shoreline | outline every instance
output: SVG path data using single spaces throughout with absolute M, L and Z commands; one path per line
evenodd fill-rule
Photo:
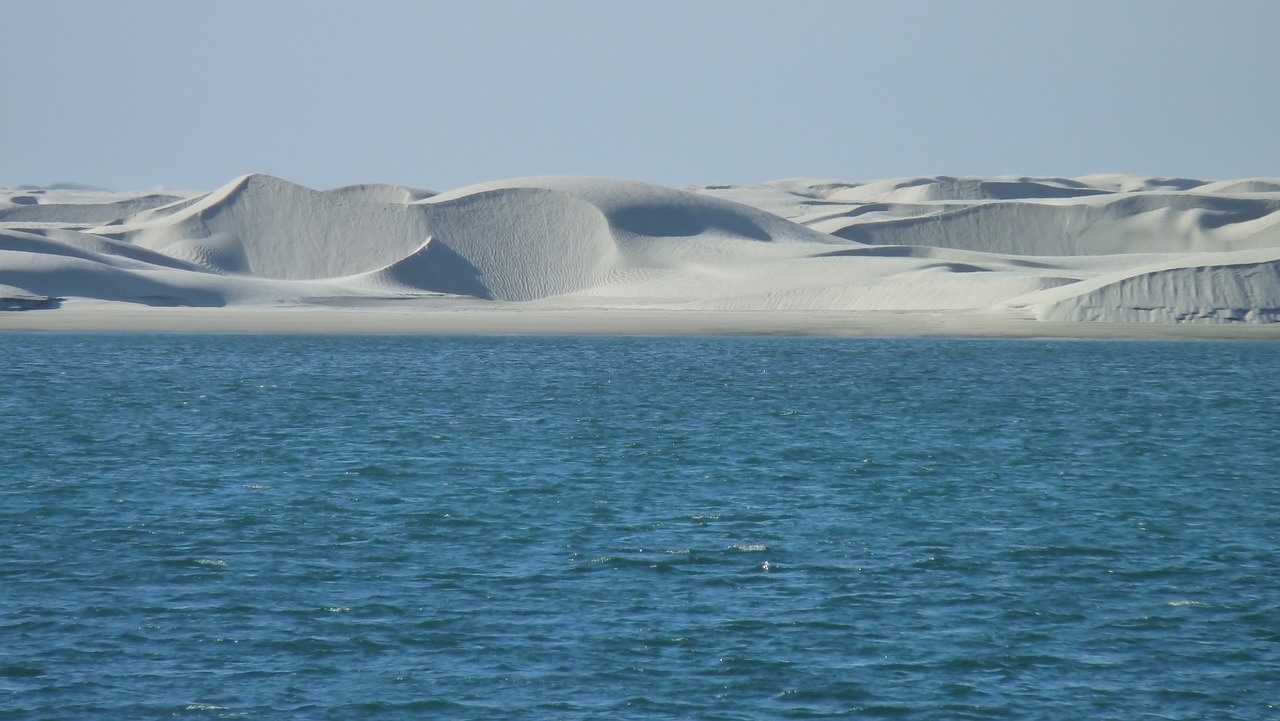
M 1170 341 L 1280 341 L 1280 324 L 1188 324 L 1178 325 L 1090 322 L 1049 322 L 972 312 L 810 311 L 742 311 L 648 308 L 547 307 L 543 305 L 459 303 L 444 302 L 393 309 L 383 305 L 364 308 L 300 306 L 248 306 L 231 308 L 153 307 L 114 303 L 73 301 L 60 309 L 0 312 L 0 333 L 184 334 L 387 335 L 524 335 L 821 337 L 834 338 L 955 338 Z

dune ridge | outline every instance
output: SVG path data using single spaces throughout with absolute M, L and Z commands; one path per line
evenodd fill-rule
M 474 301 L 548 308 L 762 312 L 934 312 L 1058 322 L 1263 325 L 1280 322 L 1280 179 L 1205 180 L 1116 175 L 1063 178 L 939 176 L 868 181 L 789 179 L 751 185 L 713 185 L 679 188 L 608 178 L 544 177 L 499 181 L 443 192 L 378 183 L 316 190 L 266 175 L 244 175 L 211 192 L 185 195 L 93 191 L 0 189 L 0 285 L 7 297 L 66 298 L 58 313 L 95 300 L 149 306 L 256 308 L 349 305 L 404 309 L 423 299 Z

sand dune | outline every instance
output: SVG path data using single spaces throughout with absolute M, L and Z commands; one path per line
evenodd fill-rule
M 6 223 L 67 225 L 103 223 L 178 201 L 181 197 L 159 194 L 123 195 L 102 191 L 73 191 L 38 190 L 22 192 L 0 192 L 0 223 Z
M 1115 322 L 1209 323 L 1226 322 L 1273 323 L 1280 321 L 1280 247 L 1257 250 L 1186 257 L 1133 270 L 1103 274 L 1097 277 L 1012 299 L 1005 304 L 1010 308 L 1029 310 L 1042 320 L 1065 321 L 1105 320 Z
M 60 314 L 99 301 L 155 306 L 254 308 L 354 306 L 406 309 L 425 299 L 474 299 L 524 308 L 762 312 L 954 313 L 1047 321 L 1188 324 L 1269 324 L 1280 320 L 1280 179 L 1216 181 L 1113 175 L 1074 178 L 907 178 L 866 182 L 808 179 L 676 189 L 625 180 L 551 177 L 500 181 L 444 192 L 373 183 L 318 191 L 269 176 L 245 175 L 212 192 L 187 195 L 58 190 L 0 190 L 0 290 L 6 298 L 65 298 Z

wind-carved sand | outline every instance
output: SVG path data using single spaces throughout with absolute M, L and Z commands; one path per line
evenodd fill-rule
M 913 178 L 858 183 L 809 179 L 678 189 L 616 179 L 548 177 L 486 183 L 445 193 L 388 185 L 364 185 L 317 191 L 269 176 L 249 174 L 211 193 L 176 195 L 59 190 L 0 190 L 0 308 L 33 312 L 0 313 L 0 329 L 336 330 L 553 332 L 770 332 L 878 334 L 1108 335 L 1078 329 L 1120 323 L 1110 335 L 1143 336 L 1142 326 L 1199 325 L 1266 328 L 1264 338 L 1280 335 L 1280 180 L 1207 181 L 1110 175 L 1075 178 Z

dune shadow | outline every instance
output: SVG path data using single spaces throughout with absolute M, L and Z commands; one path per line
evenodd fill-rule
M 623 209 L 613 214 L 609 220 L 615 229 L 638 235 L 656 237 L 691 237 L 713 230 L 723 231 L 761 241 L 772 240 L 768 233 L 749 219 L 721 209 L 703 207 L 695 209 L 669 205 L 640 205 Z
M 483 272 L 473 264 L 437 238 L 431 238 L 420 250 L 386 268 L 386 276 L 402 284 L 427 291 L 468 296 L 489 300 L 493 299 L 491 291 L 482 281 Z
M 1082 186 L 1074 187 L 1066 187 L 1058 185 L 1025 181 L 991 181 L 980 181 L 981 192 L 986 198 L 997 200 L 1036 199 L 1052 199 L 1082 197 L 1108 194 L 1110 191 Z
M 844 249 L 816 254 L 812 257 L 932 257 L 933 253 L 932 249 L 918 246 L 892 245 L 874 246 Z
M 33 296 L 18 296 L 0 297 L 0 311 L 20 311 L 54 309 L 60 308 L 66 299 L 61 297 L 31 295 Z
M 944 263 L 935 263 L 927 265 L 921 267 L 922 270 L 927 269 L 943 269 L 953 273 L 964 273 L 991 272 L 992 269 L 966 263 L 952 262 L 946 262 Z
M 866 244 L 873 245 L 875 244 L 872 234 L 863 228 L 861 224 L 857 223 L 829 232 L 830 235 L 840 238 Z

